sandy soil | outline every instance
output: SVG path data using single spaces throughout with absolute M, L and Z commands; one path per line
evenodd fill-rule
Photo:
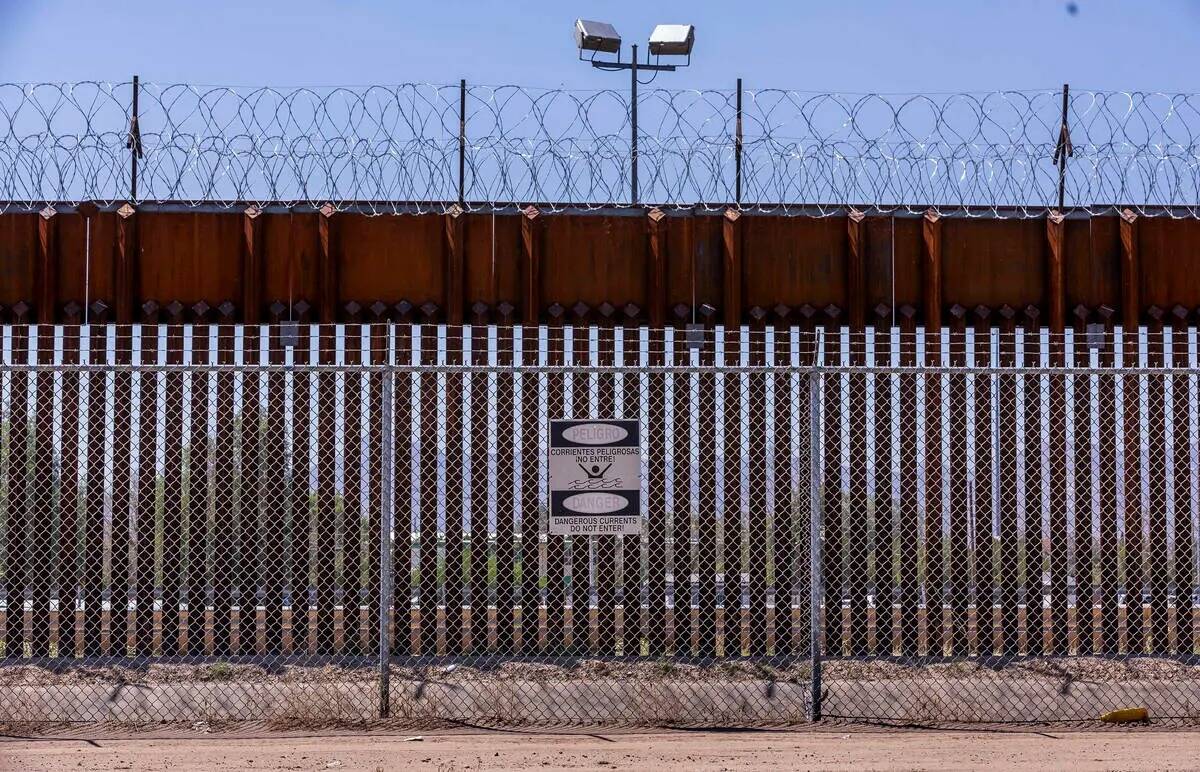
M 696 664 L 669 661 L 467 662 L 456 664 L 392 665 L 392 714 L 415 727 L 470 725 L 545 728 L 565 726 L 751 727 L 791 725 L 808 718 L 810 681 L 807 663 L 794 661 L 784 666 L 737 661 Z M 1200 664 L 1191 659 L 1056 657 L 1001 662 L 963 660 L 916 665 L 885 660 L 831 660 L 825 664 L 825 716 L 854 720 L 881 719 L 921 723 L 962 722 L 1044 722 L 1092 720 L 1107 710 L 1128 705 L 1146 706 L 1153 717 L 1195 725 L 1200 717 Z M 0 722 L 105 722 L 123 725 L 261 720 L 274 728 L 351 728 L 377 716 L 377 675 L 373 668 L 227 663 L 185 664 L 149 661 L 132 668 L 118 663 L 65 663 L 51 668 L 32 664 L 0 667 Z
M 461 770 L 652 769 L 660 771 L 702 769 L 924 769 L 933 770 L 1022 767 L 1079 771 L 1110 769 L 1194 769 L 1200 767 L 1200 733 L 1146 729 L 1084 732 L 1030 731 L 883 731 L 853 727 L 825 727 L 818 730 L 743 732 L 693 732 L 566 735 L 511 733 L 436 734 L 417 736 L 360 736 L 225 738 L 186 740 L 154 739 L 112 740 L 0 739 L 0 770 L 114 770 L 143 769 L 186 770 L 380 770 L 425 769 L 447 772 Z

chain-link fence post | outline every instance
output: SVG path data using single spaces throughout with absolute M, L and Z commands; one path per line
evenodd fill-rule
M 395 442 L 394 437 L 394 394 L 395 364 L 393 354 L 389 350 L 382 376 L 381 441 L 382 448 L 380 478 L 382 484 L 379 540 L 380 558 L 378 640 L 379 668 L 379 718 L 387 719 L 390 713 L 390 640 L 389 632 L 393 601 L 392 553 L 394 513 L 393 484 Z M 395 335 L 388 335 L 390 349 Z
M 810 646 L 811 668 L 811 719 L 818 722 L 822 717 L 821 640 L 821 612 L 823 593 L 823 552 L 822 548 L 823 528 L 821 461 L 821 430 L 820 399 L 822 376 L 819 366 L 821 348 L 818 342 L 809 376 L 809 457 L 810 517 Z

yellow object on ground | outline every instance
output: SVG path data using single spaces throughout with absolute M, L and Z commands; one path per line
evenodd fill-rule
M 1115 710 L 1104 714 L 1100 717 L 1100 721 L 1112 723 L 1122 723 L 1148 720 L 1148 709 L 1144 707 L 1132 707 Z

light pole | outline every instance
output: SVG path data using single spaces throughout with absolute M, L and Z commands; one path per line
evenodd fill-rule
M 575 39 L 581 61 L 589 61 L 595 68 L 610 71 L 630 70 L 631 178 L 631 204 L 635 206 L 639 204 L 638 183 L 638 131 L 637 108 L 638 71 L 643 70 L 656 72 L 671 71 L 689 65 L 694 41 L 694 27 L 690 25 L 657 25 L 651 34 L 645 63 L 638 63 L 638 44 L 631 44 L 631 56 L 628 62 L 621 61 L 621 37 L 611 24 L 580 19 L 575 22 Z M 687 58 L 682 64 L 658 63 L 661 56 L 681 56 Z M 595 57 L 600 53 L 616 54 L 616 60 L 599 60 Z M 584 51 L 592 52 L 585 60 Z M 654 62 L 649 61 L 651 56 L 655 58 Z

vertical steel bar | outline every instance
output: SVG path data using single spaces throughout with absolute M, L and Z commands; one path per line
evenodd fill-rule
M 821 607 L 823 595 L 823 557 L 822 553 L 823 523 L 823 499 L 821 479 L 821 427 L 820 404 L 822 374 L 819 367 L 821 342 L 818 338 L 818 354 L 809 373 L 809 403 L 810 441 L 809 445 L 810 529 L 810 643 L 812 699 L 812 721 L 819 721 L 822 716 L 822 692 L 821 673 L 822 653 L 820 643 Z
M 632 47 L 631 86 L 631 100 L 630 107 L 631 129 L 631 205 L 638 206 L 638 119 L 637 115 L 638 71 L 637 51 L 638 47 L 635 43 Z
M 388 631 L 388 622 L 392 606 L 392 553 L 393 507 L 394 431 L 393 418 L 395 367 L 394 354 L 391 350 L 395 340 L 394 331 L 388 331 L 389 355 L 382 376 L 381 434 L 382 438 L 380 479 L 382 487 L 379 539 L 380 561 L 378 633 L 379 675 L 379 718 L 388 718 L 390 713 L 390 651 Z

